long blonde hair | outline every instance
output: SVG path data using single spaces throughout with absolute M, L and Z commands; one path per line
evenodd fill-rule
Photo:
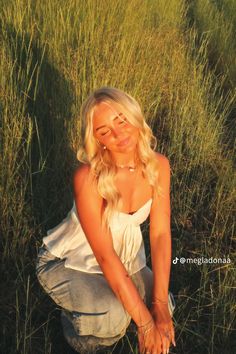
M 156 140 L 150 128 L 145 121 L 140 107 L 137 101 L 132 97 L 126 93 L 116 88 L 108 87 L 103 87 L 94 91 L 87 99 L 82 106 L 81 112 L 82 124 L 82 133 L 84 144 L 79 150 L 77 154 L 78 160 L 84 163 L 88 163 L 91 168 L 91 172 L 95 175 L 98 191 L 105 201 L 105 207 L 103 215 L 103 221 L 105 225 L 109 225 L 109 221 L 114 211 L 121 207 L 121 197 L 115 185 L 115 176 L 117 171 L 117 167 L 111 157 L 109 150 L 103 148 L 95 138 L 93 132 L 93 117 L 95 106 L 102 102 L 111 104 L 122 112 L 129 122 L 134 126 L 139 128 L 139 137 L 136 154 L 138 161 L 142 167 L 142 173 L 147 177 L 150 184 L 153 188 L 154 193 L 160 192 L 154 188 L 156 179 L 158 175 L 158 169 L 157 160 L 155 156 Z

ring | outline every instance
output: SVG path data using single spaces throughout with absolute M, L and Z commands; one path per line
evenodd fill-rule
M 164 334 L 168 339 L 170 336 L 170 332 L 169 331 L 165 331 Z

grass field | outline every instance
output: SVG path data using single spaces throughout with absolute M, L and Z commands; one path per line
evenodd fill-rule
M 0 140 L 1 268 L 1 290 L 0 297 L 1 331 L 0 353 L 5 354 L 69 354 L 73 352 L 64 341 L 60 324 L 60 312 L 40 287 L 35 275 L 35 262 L 38 249 L 47 230 L 62 220 L 71 207 L 72 198 L 71 179 L 77 165 L 76 152 L 80 143 L 80 106 L 90 91 L 104 85 L 119 87 L 134 96 L 139 102 L 158 140 L 158 150 L 169 158 L 172 171 L 171 189 L 173 257 L 200 258 L 230 258 L 231 262 L 224 264 L 173 264 L 170 287 L 175 296 L 177 307 L 175 317 L 177 347 L 170 351 L 174 354 L 226 354 L 236 352 L 236 277 L 235 262 L 236 250 L 235 222 L 236 190 L 235 165 L 236 31 L 236 2 L 232 0 L 129 0 L 67 0 L 0 0 Z M 129 332 L 110 352 L 117 354 L 138 353 L 137 339 Z M 144 238 L 148 239 L 148 225 L 144 225 Z

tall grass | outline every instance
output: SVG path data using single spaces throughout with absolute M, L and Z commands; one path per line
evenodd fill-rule
M 196 27 L 187 29 L 189 9 L 184 1 L 178 0 L 161 1 L 145 0 L 117 1 L 112 4 L 107 0 L 56 1 L 10 0 L 6 2 L 2 0 L 0 16 L 1 35 L 0 42 L 1 60 L 0 65 L 1 161 L 1 268 L 3 280 L 1 296 L 2 330 L 1 353 L 63 354 L 72 352 L 64 341 L 60 327 L 59 312 L 39 287 L 34 272 L 37 249 L 46 230 L 58 223 L 72 205 L 71 178 L 77 165 L 75 154 L 80 142 L 80 125 L 79 110 L 82 102 L 90 91 L 103 85 L 117 86 L 135 96 L 141 104 L 146 116 L 158 139 L 158 150 L 169 157 L 172 169 L 172 219 L 173 257 L 230 257 L 232 263 L 224 265 L 206 264 L 199 266 L 190 264 L 172 266 L 171 288 L 176 296 L 177 308 L 175 316 L 177 347 L 172 353 L 228 353 L 234 351 L 235 311 L 235 271 L 234 267 L 235 253 L 235 177 L 233 163 L 234 146 L 227 143 L 229 133 L 224 124 L 231 118 L 235 96 L 233 90 L 229 95 L 225 90 L 225 76 L 234 86 L 232 56 L 234 48 L 230 40 L 235 19 L 230 10 L 234 4 L 229 0 L 220 2 L 218 9 L 209 2 L 202 3 L 198 1 L 192 14 L 200 29 L 224 21 L 222 32 L 213 31 L 217 37 L 207 36 L 200 42 L 196 40 Z M 227 60 L 222 60 L 221 77 L 216 77 L 216 72 L 209 69 L 209 64 L 216 65 L 208 50 L 214 41 Z M 137 345 L 134 337 L 129 333 L 111 352 L 118 353 L 137 353 Z M 204 6 L 208 6 L 209 20 L 207 23 Z
M 227 83 L 229 84 L 231 89 L 235 88 L 236 72 L 236 64 L 235 53 L 236 49 L 235 30 L 235 2 L 229 1 L 218 0 L 214 2 L 209 0 L 198 0 L 193 2 L 192 3 L 191 10 L 193 15 L 193 19 L 198 29 L 201 36 L 208 38 L 208 54 L 210 58 L 210 63 L 217 66 L 217 70 L 222 76 L 226 76 Z
M 234 99 L 235 95 L 236 73 L 236 42 L 235 38 L 236 22 L 236 5 L 234 1 L 230 0 L 204 1 L 199 0 L 195 1 L 191 1 L 188 12 L 192 23 L 197 31 L 196 42 L 205 43 L 205 47 L 209 68 L 215 72 L 215 78 L 217 82 L 220 77 L 224 91 Z M 235 149 L 235 131 L 234 127 L 235 109 L 235 105 L 234 108 L 226 118 L 224 124 L 227 129 L 228 141 L 225 141 Z

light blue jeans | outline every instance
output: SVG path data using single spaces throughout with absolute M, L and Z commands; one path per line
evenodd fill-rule
M 80 353 L 92 353 L 101 348 L 111 346 L 125 335 L 126 330 L 130 323 L 131 318 L 120 302 L 117 298 L 103 275 L 83 272 L 64 267 L 64 259 L 60 259 L 52 255 L 45 247 L 41 247 L 38 256 L 36 270 L 37 276 L 40 283 L 44 289 L 50 296 L 62 309 L 62 314 L 61 318 L 65 337 L 70 345 Z M 152 271 L 146 267 L 131 276 L 132 279 L 145 303 L 149 307 L 151 302 L 152 282 Z

